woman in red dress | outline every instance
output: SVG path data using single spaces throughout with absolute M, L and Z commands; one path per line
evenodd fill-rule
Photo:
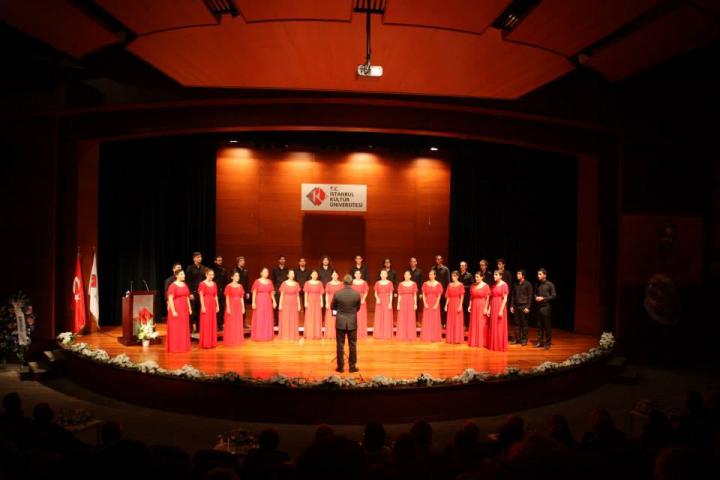
M 508 320 L 506 307 L 509 290 L 507 283 L 502 280 L 502 275 L 498 269 L 494 273 L 495 284 L 491 287 L 491 297 L 489 327 L 489 344 L 488 349 L 496 351 L 506 351 L 508 343 Z
M 305 339 L 322 339 L 322 318 L 323 296 L 324 290 L 322 282 L 318 278 L 318 270 L 313 270 L 310 274 L 310 280 L 306 281 L 303 288 L 305 295 L 305 299 L 304 303 L 305 307 L 304 335 Z
M 217 315 L 219 308 L 217 284 L 213 281 L 214 277 L 214 270 L 207 268 L 205 271 L 205 280 L 200 282 L 198 286 L 198 294 L 200 298 L 200 307 L 201 305 L 200 319 L 199 348 L 213 348 L 217 346 Z
M 483 280 L 483 274 L 479 272 L 475 272 L 475 284 L 470 287 L 470 304 L 467 309 L 470 315 L 468 338 L 468 344 L 472 347 L 483 347 L 487 348 L 489 344 L 488 327 L 488 318 L 490 306 L 489 297 L 491 292 L 489 286 Z
M 393 318 L 392 301 L 394 288 L 392 282 L 388 280 L 388 272 L 384 269 L 380 271 L 380 279 L 375 283 L 374 288 L 376 302 L 374 316 L 373 337 L 379 339 L 391 339 L 393 336 Z
M 339 281 L 337 272 L 333 271 L 331 275 L 331 279 L 325 286 L 325 315 L 324 338 L 331 339 L 336 339 L 336 318 L 332 313 L 332 309 L 329 307 L 332 303 L 333 295 L 339 290 L 343 288 L 343 284 Z
M 354 279 L 351 287 L 361 295 L 361 304 L 360 309 L 357 313 L 357 339 L 366 338 L 368 325 L 367 322 L 367 307 L 366 300 L 369 290 L 367 282 L 362 279 L 362 273 L 359 269 L 354 272 Z
M 175 281 L 168 287 L 168 309 L 169 313 L 167 323 L 166 351 L 170 353 L 182 353 L 191 351 L 190 328 L 190 315 L 192 311 L 191 305 L 189 297 L 190 291 L 185 282 L 185 272 L 181 270 L 175 273 Z
M 225 303 L 226 307 L 224 319 L 223 342 L 224 346 L 235 346 L 244 343 L 244 327 L 245 305 L 244 298 L 245 292 L 243 286 L 239 283 L 240 277 L 239 272 L 235 271 L 231 277 L 231 281 L 225 288 L 224 293 L 226 301 Z
M 295 279 L 295 271 L 291 269 L 287 271 L 287 280 L 283 281 L 279 288 L 280 295 L 278 307 L 279 313 L 278 338 L 285 340 L 297 340 L 299 337 L 298 329 L 299 325 L 299 313 L 301 310 L 300 291 L 301 289 L 299 283 Z
M 451 274 L 452 281 L 448 286 L 446 292 L 447 301 L 445 307 L 447 313 L 446 320 L 446 331 L 445 336 L 446 342 L 455 344 L 464 342 L 464 321 L 462 308 L 464 293 L 464 285 L 459 282 L 459 272 L 454 270 Z
M 409 269 L 404 272 L 404 281 L 399 283 L 398 288 L 398 299 L 397 304 L 398 314 L 396 339 L 401 340 L 415 340 L 417 337 L 416 317 L 417 305 L 417 284 L 412 279 L 412 273 Z
M 443 288 L 441 283 L 436 280 L 436 271 L 431 269 L 428 273 L 429 280 L 425 282 L 422 287 L 423 301 L 423 317 L 420 340 L 427 342 L 434 342 L 441 341 L 442 337 L 440 304 L 443 294 Z
M 269 270 L 265 266 L 261 271 L 260 278 L 255 281 L 252 287 L 252 305 L 253 311 L 251 329 L 251 339 L 255 341 L 269 341 L 273 339 L 273 329 L 274 325 L 273 312 L 277 305 L 275 301 L 273 284 L 269 278 Z

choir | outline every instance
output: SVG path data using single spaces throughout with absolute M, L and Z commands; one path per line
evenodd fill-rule
M 414 256 L 410 259 L 409 266 L 403 273 L 403 280 L 397 283 L 390 259 L 386 258 L 372 289 L 368 283 L 368 270 L 358 254 L 351 270 L 354 279 L 351 287 L 361 295 L 361 308 L 358 314 L 357 339 L 368 337 L 368 294 L 374 303 L 373 338 L 431 342 L 442 342 L 445 327 L 444 342 L 504 352 L 510 344 L 527 345 L 529 312 L 534 305 L 538 318 L 538 340 L 535 347 L 549 349 L 551 345 L 551 308 L 556 296 L 555 287 L 547 278 L 547 270 L 540 268 L 537 273 L 538 283 L 535 287 L 526 279 L 526 270 L 518 270 L 515 283 L 502 258 L 497 260 L 497 269 L 490 273 L 486 259 L 479 262 L 479 270 L 472 276 L 467 270 L 467 262 L 461 262 L 459 271 L 449 271 L 440 255 L 436 256 L 436 263 L 429 269 L 426 282 Z M 335 318 L 329 306 L 335 294 L 342 286 L 328 256 L 323 256 L 317 269 L 308 269 L 304 258 L 300 259 L 296 269 L 286 267 L 284 255 L 278 258 L 278 266 L 271 270 L 264 266 L 248 292 L 248 275 L 244 257 L 237 257 L 237 266 L 228 277 L 218 256 L 212 268 L 203 267 L 200 252 L 193 252 L 193 263 L 184 272 L 177 263 L 173 265 L 173 274 L 165 283 L 168 317 L 166 351 L 176 353 L 188 352 L 191 348 L 190 333 L 199 323 L 199 348 L 217 347 L 218 326 L 223 323 L 223 344 L 229 347 L 244 343 L 244 321 L 247 301 L 252 307 L 251 340 L 270 341 L 274 339 L 274 317 L 278 319 L 278 340 L 298 340 L 301 317 L 303 321 L 304 339 L 311 340 L 335 337 Z M 515 324 L 514 335 L 509 337 L 509 313 Z M 395 305 L 397 317 L 392 313 Z

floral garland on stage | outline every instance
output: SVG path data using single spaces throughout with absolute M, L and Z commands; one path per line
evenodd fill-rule
M 22 362 L 24 361 L 24 354 L 31 342 L 31 335 L 35 328 L 36 317 L 29 299 L 23 292 L 18 292 L 9 296 L 7 304 L 0 305 L 0 362 L 5 362 L 13 357 Z
M 134 362 L 124 353 L 111 358 L 106 351 L 92 348 L 85 343 L 75 343 L 76 336 L 68 331 L 57 336 L 62 347 L 75 353 L 100 363 L 108 364 L 120 368 L 169 377 L 230 384 L 298 388 L 372 388 L 444 386 L 487 382 L 492 381 L 539 376 L 573 368 L 599 359 L 609 354 L 613 349 L 615 342 L 613 334 L 609 332 L 602 333 L 598 346 L 582 353 L 576 354 L 561 362 L 545 362 L 528 371 L 511 367 L 498 374 L 477 371 L 471 368 L 464 370 L 461 374 L 447 378 L 436 378 L 424 373 L 413 379 L 398 379 L 382 376 L 375 376 L 368 380 L 363 378 L 345 377 L 334 375 L 318 380 L 311 380 L 300 377 L 290 377 L 283 375 L 276 375 L 267 380 L 241 376 L 234 371 L 215 375 L 208 375 L 189 364 L 175 370 L 162 369 L 155 361 Z

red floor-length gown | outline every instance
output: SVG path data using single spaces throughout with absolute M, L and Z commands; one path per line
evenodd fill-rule
M 331 306 L 333 297 L 336 292 L 343 288 L 343 283 L 339 282 L 335 285 L 329 282 L 325 286 L 325 292 L 327 295 L 327 303 L 325 306 L 325 315 L 324 338 L 331 339 L 336 339 L 336 319 L 332 312 Z
M 448 300 L 447 307 L 446 328 L 445 338 L 447 343 L 463 343 L 464 339 L 464 320 L 462 310 L 458 311 L 458 307 L 461 307 L 460 298 L 464 293 L 464 287 L 462 284 L 454 285 L 451 284 L 447 286 L 446 296 Z
M 230 314 L 227 313 L 227 307 L 224 315 L 223 344 L 226 346 L 235 346 L 244 343 L 244 321 L 243 308 L 245 291 L 243 287 L 240 283 L 235 288 L 232 283 L 226 286 L 224 293 L 227 302 L 230 307 Z
M 508 319 L 507 304 L 503 310 L 502 316 L 498 315 L 503 300 L 503 296 L 508 295 L 509 288 L 506 282 L 501 282 L 498 284 L 496 283 L 491 289 L 491 313 L 489 321 L 489 344 L 488 349 L 496 351 L 506 351 L 508 343 Z
M 185 283 L 181 286 L 172 283 L 168 289 L 168 297 L 173 295 L 173 303 L 177 316 L 174 316 L 171 311 L 168 313 L 167 326 L 166 351 L 170 353 L 183 353 L 191 350 L 190 327 L 188 298 L 190 294 L 189 289 Z
M 485 313 L 486 301 L 491 292 L 490 288 L 487 284 L 483 284 L 481 288 L 474 285 L 470 287 L 470 299 L 471 311 L 469 324 L 468 341 L 469 346 L 476 347 L 483 347 L 487 348 L 489 345 L 489 339 L 488 318 Z
M 283 282 L 279 288 L 279 292 L 283 293 L 282 308 L 279 312 L 278 316 L 279 320 L 278 325 L 278 338 L 284 340 L 297 340 L 299 336 L 298 328 L 299 324 L 298 297 L 300 293 L 300 287 L 298 282 L 291 286 L 287 285 L 287 282 Z
M 322 339 L 322 319 L 321 298 L 324 292 L 322 282 L 318 281 L 315 285 L 308 281 L 304 285 L 303 289 L 307 296 L 307 307 L 305 310 L 304 333 L 305 339 Z
M 273 339 L 273 330 L 274 324 L 272 302 L 272 296 L 274 291 L 272 282 L 268 279 L 266 284 L 261 282 L 258 278 L 253 285 L 252 290 L 256 295 L 255 303 L 256 307 L 253 311 L 251 329 L 251 339 L 255 341 L 269 341 Z
M 367 298 L 366 301 L 362 303 L 360 309 L 357 314 L 357 339 L 366 338 L 367 336 L 368 323 L 367 322 Z M 367 282 L 364 281 L 360 284 L 355 284 L 353 281 L 352 289 L 356 291 L 360 294 L 361 298 L 368 293 L 369 289 Z
M 398 294 L 400 297 L 400 307 L 398 313 L 396 339 L 401 340 L 413 340 L 417 339 L 416 314 L 414 307 L 417 294 L 417 284 L 413 281 L 410 286 L 405 286 L 403 281 L 398 286 Z
M 423 296 L 428 306 L 423 308 L 423 317 L 421 331 L 420 340 L 426 342 L 432 342 L 441 341 L 442 337 L 441 324 L 441 310 L 443 307 L 442 301 L 439 302 L 437 308 L 433 308 L 439 297 L 442 297 L 443 291 L 442 285 L 439 281 L 432 287 L 426 281 L 422 287 Z
M 379 339 L 391 339 L 393 336 L 393 322 L 392 295 L 394 288 L 392 282 L 388 281 L 384 286 L 379 281 L 374 284 L 374 289 L 381 302 L 375 305 L 373 333 L 373 337 Z
M 200 311 L 200 319 L 199 348 L 213 348 L 217 346 L 217 313 L 216 311 L 218 303 L 217 294 L 217 285 L 214 281 L 211 286 L 208 286 L 205 281 L 201 281 L 198 287 L 198 294 L 203 296 L 205 308 L 205 312 Z

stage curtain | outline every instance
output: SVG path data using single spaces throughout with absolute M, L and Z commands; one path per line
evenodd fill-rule
M 528 278 L 534 285 L 537 280 L 536 269 L 542 267 L 548 270 L 550 279 L 555 285 L 559 296 L 554 311 L 553 325 L 563 328 L 572 329 L 575 296 L 576 256 L 577 169 L 576 158 L 556 154 L 498 145 L 481 145 L 460 150 L 452 160 L 451 181 L 449 252 L 451 269 L 457 269 L 461 260 L 467 261 L 471 272 L 477 271 L 479 259 L 487 258 L 491 270 L 495 270 L 495 261 L 499 256 L 507 260 L 507 268 L 514 273 L 522 267 L 528 271 Z
M 157 291 L 156 316 L 164 315 L 163 288 L 164 279 L 170 275 L 172 262 L 180 262 L 184 267 L 192 263 L 191 254 L 195 249 L 204 253 L 203 264 L 212 264 L 215 242 L 215 143 L 203 138 L 170 138 L 103 143 L 100 152 L 99 190 L 99 234 L 98 257 L 102 324 L 120 324 L 121 299 L 132 280 L 134 289 L 145 290 L 144 279 L 151 289 Z

